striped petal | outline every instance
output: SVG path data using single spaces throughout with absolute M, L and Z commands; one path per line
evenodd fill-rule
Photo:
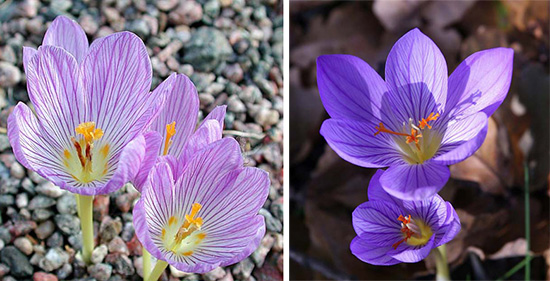
M 82 62 L 88 50 L 88 40 L 86 34 L 79 24 L 65 16 L 59 16 L 58 15 L 47 30 L 44 37 L 42 45 L 48 45 L 60 47 L 72 55 L 78 63 Z
M 366 239 L 369 244 L 385 247 L 386 246 L 390 246 L 402 239 L 401 228 L 398 219 L 400 215 L 406 215 L 398 206 L 384 201 L 369 201 L 362 204 L 355 209 L 352 215 L 353 226 L 357 235 L 363 239 Z
M 159 147 L 161 146 L 162 139 L 160 135 L 156 132 L 152 131 L 144 134 L 145 144 L 145 155 L 138 172 L 137 172 L 136 176 L 132 182 L 138 191 L 141 193 L 144 185 L 151 170 L 155 164 L 157 160 Z
M 29 63 L 32 58 L 37 52 L 37 50 L 31 47 L 29 47 L 23 46 L 23 64 L 25 72 L 27 73 L 27 67 Z
M 220 106 L 216 106 L 204 119 L 199 127 L 199 128 L 203 126 L 208 120 L 214 120 L 218 121 L 220 129 L 221 130 L 223 130 L 224 126 L 224 122 L 226 111 L 227 106 L 226 105 L 222 105 Z
M 382 246 L 374 245 L 369 243 L 368 239 L 364 239 L 358 236 L 352 240 L 350 245 L 350 249 L 353 254 L 359 259 L 364 262 L 374 265 L 382 265 L 386 266 L 401 263 L 401 261 L 394 259 L 386 253 L 393 248 L 390 246 Z
M 450 172 L 447 166 L 438 164 L 433 161 L 422 164 L 412 165 L 407 164 L 392 166 L 388 168 L 380 178 L 380 182 L 384 189 L 391 195 L 403 200 L 422 200 L 430 197 L 437 193 L 446 183 L 450 176 Z
M 172 143 L 168 151 L 169 154 L 173 155 L 177 158 L 182 155 L 187 141 L 193 133 L 196 127 L 199 108 L 199 103 L 198 94 L 194 85 L 188 77 L 182 74 L 171 76 L 158 87 L 163 87 L 165 83 L 170 82 L 167 93 L 164 107 L 152 124 L 151 129 L 160 133 L 162 137 L 166 138 L 166 126 L 170 123 L 175 122 L 176 135 L 172 139 Z M 164 150 L 164 143 L 160 151 L 161 155 Z
M 203 123 L 199 128 L 189 139 L 186 145 L 180 158 L 183 163 L 187 163 L 197 152 L 204 148 L 209 144 L 221 139 L 222 137 L 222 129 L 221 129 L 218 121 L 210 119 Z
M 155 112 L 150 107 L 158 107 L 157 97 L 150 94 L 149 91 L 151 84 L 152 73 L 150 61 L 145 47 L 141 39 L 132 33 L 122 32 L 110 35 L 92 44 L 88 53 L 81 65 L 81 71 L 83 75 L 83 85 L 89 101 L 90 113 L 87 118 L 96 122 L 96 127 L 101 128 L 104 132 L 103 140 L 108 141 L 113 149 L 113 155 L 118 155 L 123 147 L 132 140 L 148 126 Z
M 384 170 L 379 169 L 372 177 L 369 183 L 368 188 L 368 201 L 383 201 L 392 203 L 398 206 L 402 206 L 402 201 L 392 196 L 385 191 L 380 182 L 380 177 L 384 174 Z

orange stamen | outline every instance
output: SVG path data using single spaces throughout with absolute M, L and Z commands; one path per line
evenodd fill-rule
M 374 134 L 375 136 L 382 132 L 384 133 L 388 133 L 396 135 L 404 136 L 408 136 L 408 134 L 396 132 L 389 130 L 388 129 L 384 127 L 383 123 L 381 123 L 380 122 L 379 127 L 375 127 L 376 130 L 377 128 L 377 132 Z
M 171 138 L 171 137 L 175 135 L 176 132 L 175 127 L 175 121 L 171 123 L 166 125 L 166 137 L 164 147 L 163 155 L 166 155 L 168 152 L 168 150 L 172 143 Z
M 404 235 L 405 237 L 401 240 L 393 244 L 392 246 L 395 250 L 401 243 L 405 242 L 415 234 L 410 228 L 408 228 L 407 224 L 411 222 L 411 215 L 407 215 L 409 216 L 406 218 L 402 216 L 404 215 L 400 215 L 397 220 L 402 222 L 402 226 L 401 231 Z
M 427 123 L 430 121 L 436 121 L 439 116 L 440 116 L 439 113 L 437 113 L 434 115 L 433 111 L 427 118 L 423 118 L 419 123 L 419 127 L 422 129 L 423 129 L 427 126 L 430 129 L 433 127 Z
M 407 138 L 406 143 L 408 144 L 414 141 L 417 145 L 419 142 L 419 138 L 423 137 L 422 136 L 422 134 L 418 134 L 417 135 L 418 131 L 414 129 L 411 129 L 411 135 L 407 135 Z

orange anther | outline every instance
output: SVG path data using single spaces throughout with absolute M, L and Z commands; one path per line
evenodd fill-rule
M 440 116 L 439 113 L 437 113 L 434 115 L 433 111 L 427 118 L 423 118 L 419 123 L 419 127 L 422 129 L 423 129 L 427 126 L 430 129 L 433 127 L 427 123 L 430 121 L 435 121 Z
M 408 228 L 407 224 L 411 222 L 411 215 L 408 215 L 408 217 L 403 217 L 405 216 L 401 215 L 397 218 L 397 220 L 402 222 L 402 226 L 401 231 L 404 235 L 404 238 L 401 240 L 393 244 L 392 246 L 395 250 L 401 243 L 405 242 L 415 234 L 410 228 Z
M 408 144 L 414 141 L 417 145 L 419 142 L 419 138 L 423 137 L 422 136 L 422 134 L 418 134 L 417 135 L 418 131 L 414 129 L 411 129 L 411 135 L 407 135 L 407 138 L 406 143 Z
M 379 127 L 376 127 L 375 125 L 375 129 L 377 129 L 377 132 L 375 132 L 375 136 L 382 132 L 384 133 L 388 133 L 396 135 L 404 136 L 408 136 L 408 134 L 401 133 L 392 131 L 384 127 L 383 123 L 379 123 Z

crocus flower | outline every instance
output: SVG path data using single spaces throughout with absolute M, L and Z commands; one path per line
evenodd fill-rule
M 352 253 L 362 261 L 375 265 L 391 265 L 403 262 L 408 263 L 418 262 L 427 257 L 431 250 L 452 240 L 460 230 L 461 226 L 458 216 L 450 203 L 443 200 L 439 195 L 435 195 L 428 199 L 420 201 L 404 201 L 391 196 L 381 187 L 380 180 L 385 172 L 379 169 L 371 180 L 368 189 L 368 201 L 357 207 L 353 213 L 353 225 L 357 235 L 352 241 L 350 246 Z
M 180 175 L 175 174 L 167 163 L 161 161 L 153 167 L 133 212 L 136 235 L 144 247 L 153 256 L 185 272 L 204 273 L 210 271 L 219 266 L 225 266 L 238 262 L 249 255 L 256 249 L 265 233 L 264 217 L 257 213 L 266 200 L 269 190 L 269 178 L 265 171 L 251 167 L 244 167 L 239 145 L 233 138 L 224 138 L 208 145 L 197 153 L 187 162 Z
M 160 93 L 149 93 L 152 76 L 151 64 L 144 44 L 135 34 L 122 32 L 98 39 L 89 46 L 86 35 L 80 26 L 66 17 L 60 16 L 55 19 L 45 35 L 42 46 L 37 49 L 24 47 L 24 65 L 27 77 L 28 94 L 36 112 L 36 116 L 27 105 L 19 102 L 8 119 L 8 134 L 16 159 L 27 168 L 34 171 L 64 189 L 84 195 L 106 194 L 119 188 L 136 174 L 145 155 L 145 138 L 142 134 L 161 105 Z
M 328 55 L 317 58 L 317 74 L 319 91 L 325 108 L 331 117 L 322 124 L 321 133 L 335 152 L 344 159 L 356 165 L 372 168 L 389 167 L 380 179 L 383 188 L 395 197 L 411 200 L 420 200 L 436 194 L 451 176 L 447 166 L 461 161 L 470 156 L 481 146 L 487 131 L 488 118 L 504 100 L 508 91 L 512 73 L 513 49 L 498 48 L 481 51 L 468 56 L 447 79 L 447 67 L 444 57 L 436 45 L 416 28 L 407 33 L 395 43 L 387 58 L 385 72 L 385 81 L 366 63 L 360 59 L 349 55 Z
M 187 161 L 199 150 L 210 143 L 221 139 L 226 109 L 225 105 L 215 107 L 197 128 L 197 121 L 199 110 L 199 100 L 197 91 L 191 80 L 183 74 L 173 74 L 158 86 L 165 95 L 165 104 L 153 121 L 149 129 L 151 133 L 146 136 L 147 150 L 146 158 L 133 182 L 140 192 L 149 172 L 158 156 L 165 156 L 164 161 L 169 161 L 174 169 L 181 170 Z

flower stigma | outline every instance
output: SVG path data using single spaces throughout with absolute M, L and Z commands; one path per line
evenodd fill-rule
M 197 216 L 198 213 L 202 207 L 202 205 L 198 203 L 193 203 L 190 214 L 186 214 L 184 220 L 179 220 L 176 216 L 171 216 L 168 221 L 166 226 L 162 229 L 161 238 L 165 247 L 174 254 L 186 256 L 192 255 L 194 250 L 207 235 L 201 229 L 203 222 L 202 218 Z
M 108 168 L 108 156 L 110 149 L 109 143 L 97 147 L 93 144 L 103 137 L 104 133 L 100 128 L 95 128 L 95 122 L 85 122 L 80 124 L 75 128 L 76 136 L 72 136 L 71 140 L 73 147 L 68 149 L 64 149 L 63 154 L 63 164 L 74 179 L 81 183 L 88 183 L 93 181 L 102 179 L 107 174 Z
M 420 220 L 416 220 L 412 219 L 410 214 L 405 218 L 402 214 L 396 219 L 401 222 L 401 231 L 404 238 L 392 245 L 395 250 L 401 243 L 405 242 L 412 246 L 418 246 L 425 245 L 429 240 L 433 234 L 433 233 L 430 227 Z
M 175 134 L 176 133 L 175 126 L 175 121 L 174 121 L 171 123 L 166 125 L 166 139 L 165 139 L 163 155 L 166 155 L 168 152 L 169 147 L 172 145 L 172 141 L 171 139 Z
M 408 126 L 404 121 L 402 132 L 393 131 L 385 127 L 381 121 L 378 126 L 374 126 L 377 131 L 374 134 L 375 136 L 381 133 L 385 133 L 397 136 L 401 136 L 396 139 L 397 144 L 401 149 L 402 153 L 406 161 L 411 164 L 420 164 L 429 159 L 437 152 L 441 141 L 441 136 L 436 132 L 431 132 L 432 126 L 428 123 L 431 121 L 436 121 L 440 115 L 432 112 L 427 118 L 423 118 L 418 122 L 418 126 L 414 124 L 412 118 L 409 119 Z M 410 127 L 410 133 L 403 133 L 408 131 Z

